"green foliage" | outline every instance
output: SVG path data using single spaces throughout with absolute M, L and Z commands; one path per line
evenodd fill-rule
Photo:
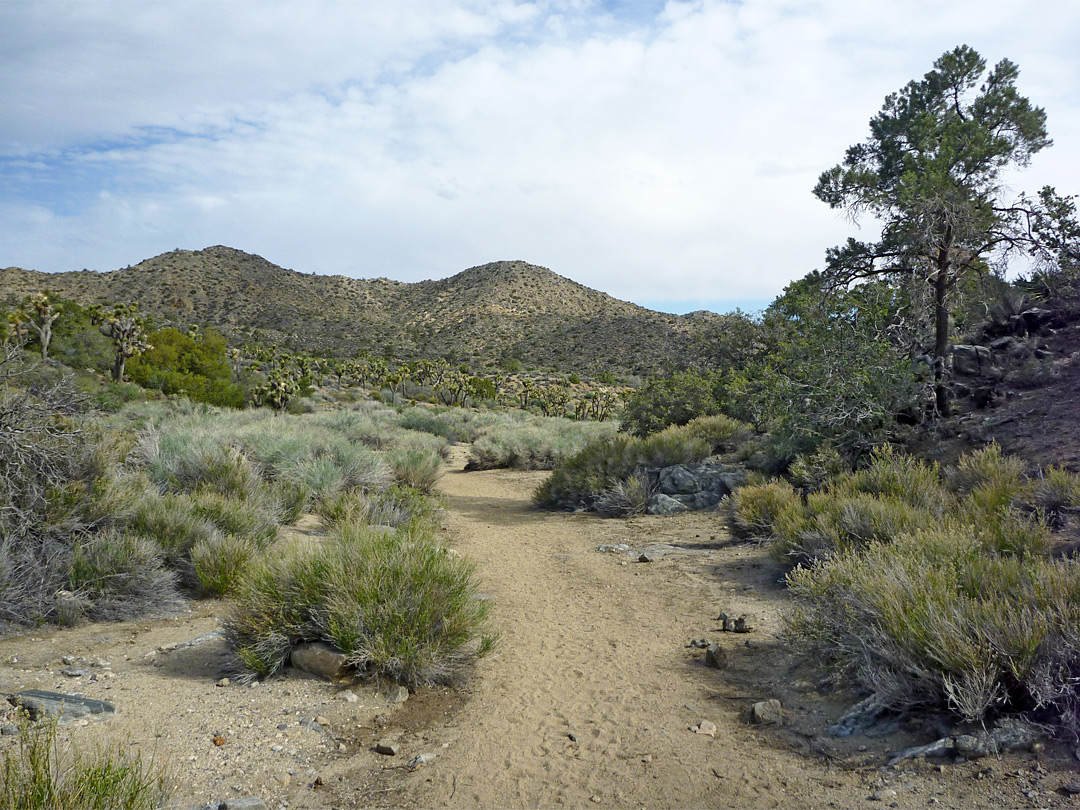
M 869 139 L 848 149 L 844 162 L 823 173 L 814 191 L 821 200 L 854 216 L 869 214 L 884 223 L 879 242 L 849 241 L 827 252 L 828 277 L 840 285 L 878 276 L 916 281 L 931 304 L 924 316 L 934 325 L 933 347 L 936 406 L 942 414 L 949 412 L 947 380 L 951 304 L 954 292 L 961 283 L 1016 253 L 1026 253 L 1048 261 L 1071 251 L 1062 247 L 1062 239 L 1077 243 L 1077 229 L 1071 204 L 1045 187 L 1036 198 L 1006 199 L 1001 174 L 1011 168 L 1026 166 L 1033 155 L 1052 143 L 1045 132 L 1046 113 L 1016 92 L 1017 67 L 1006 58 L 986 74 L 986 62 L 969 46 L 960 46 L 938 58 L 925 77 L 888 96 L 880 112 L 871 120 Z
M 390 451 L 389 458 L 396 482 L 426 494 L 432 492 L 443 471 L 443 460 L 438 454 L 420 449 L 401 448 Z
M 718 378 L 691 371 L 675 372 L 671 376 L 652 380 L 628 396 L 622 418 L 623 425 L 628 432 L 639 437 L 644 437 L 672 425 L 682 425 L 698 417 L 719 413 L 720 392 L 718 388 Z
M 203 592 L 209 596 L 220 597 L 230 595 L 236 588 L 244 571 L 252 558 L 258 552 L 258 546 L 248 538 L 227 534 L 216 534 L 198 542 L 191 550 L 191 564 Z
M 626 479 L 617 482 L 600 494 L 594 506 L 595 512 L 605 517 L 633 517 L 645 514 L 650 498 L 655 494 L 648 481 L 646 475 L 641 472 L 635 472 Z
M 487 651 L 493 638 L 485 633 L 490 604 L 480 598 L 473 565 L 433 543 L 429 530 L 415 526 L 390 532 L 373 529 L 361 523 L 340 522 L 319 546 L 296 546 L 267 555 L 250 566 L 236 590 L 236 604 L 226 621 L 226 633 L 240 660 L 256 675 L 269 676 L 284 664 L 293 646 L 305 641 L 330 641 L 345 653 L 357 671 L 390 677 L 410 686 L 449 682 L 473 659 Z
M 166 806 L 171 792 L 164 774 L 152 764 L 145 764 L 141 757 L 117 746 L 89 753 L 61 750 L 57 737 L 56 721 L 48 718 L 33 725 L 22 719 L 17 744 L 0 753 L 0 810 L 154 810 Z
M 245 394 L 242 388 L 232 383 L 232 370 L 228 361 L 226 340 L 213 330 L 186 334 L 172 327 L 153 331 L 148 338 L 153 347 L 131 360 L 128 371 L 132 382 L 173 395 L 182 395 L 194 401 L 238 408 L 244 406 Z
M 727 393 L 730 411 L 772 435 L 774 453 L 789 460 L 826 442 L 852 456 L 887 439 L 895 429 L 895 416 L 902 411 L 919 412 L 920 386 L 900 339 L 904 334 L 895 315 L 906 305 L 903 293 L 880 282 L 863 283 L 849 291 L 830 290 L 822 276 L 813 273 L 789 286 L 764 314 L 759 348 L 740 371 L 732 372 Z

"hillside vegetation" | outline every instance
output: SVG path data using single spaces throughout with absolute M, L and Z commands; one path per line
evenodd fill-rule
M 151 258 L 131 267 L 104 273 L 88 271 L 48 274 L 11 267 L 0 271 L 0 305 L 9 306 L 44 289 L 83 303 L 137 302 L 141 312 L 163 324 L 208 324 L 239 340 L 257 328 L 269 342 L 325 356 L 347 357 L 362 352 L 404 360 L 426 357 L 447 357 L 480 369 L 504 360 L 516 360 L 531 368 L 552 368 L 583 373 L 616 372 L 643 374 L 685 363 L 709 314 L 678 316 L 651 311 L 578 284 L 547 269 L 519 261 L 491 263 L 471 268 L 445 279 L 408 283 L 388 280 L 309 275 L 279 267 L 261 257 L 217 245 L 200 251 L 178 250 Z

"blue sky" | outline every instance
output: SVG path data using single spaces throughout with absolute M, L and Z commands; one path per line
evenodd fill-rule
M 1068 0 L 1021 3 L 992 0 L 745 0 L 741 2 L 596 2 L 592 0 L 343 2 L 6 2 L 0 15 L 0 263 L 44 270 L 113 270 L 175 248 L 228 244 L 299 271 L 414 280 L 447 276 L 474 265 L 502 259 L 524 259 L 624 299 L 670 311 L 756 309 L 823 261 L 825 250 L 857 229 L 810 194 L 818 173 L 840 161 L 847 146 L 863 139 L 886 94 L 923 75 L 942 52 L 966 42 L 992 63 L 1007 57 L 1021 66 L 1020 91 L 1046 110 L 1054 145 L 1008 181 L 1018 191 L 1053 183 L 1061 192 L 1080 193 L 1080 3 Z

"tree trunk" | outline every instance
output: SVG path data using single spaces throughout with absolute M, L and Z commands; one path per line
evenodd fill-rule
M 112 371 L 113 378 L 115 382 L 119 383 L 123 382 L 126 360 L 122 352 L 118 351 L 115 360 Z
M 950 403 L 948 387 L 947 365 L 949 350 L 950 316 L 947 304 L 947 295 L 949 287 L 948 262 L 948 248 L 942 248 L 939 253 L 937 264 L 937 273 L 934 282 L 935 333 L 934 362 L 935 403 L 938 415 L 944 417 L 950 414 Z

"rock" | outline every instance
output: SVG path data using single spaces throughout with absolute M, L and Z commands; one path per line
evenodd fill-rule
M 61 670 L 61 674 L 70 678 L 79 678 L 87 675 L 88 671 L 84 669 L 68 668 Z
M 294 648 L 290 657 L 290 663 L 294 668 L 333 682 L 345 676 L 350 668 L 346 654 L 326 642 L 302 643 Z
M 7 736 L 11 736 L 19 734 L 19 730 L 18 726 L 11 724 L 7 724 L 0 727 L 0 735 Z
M 630 546 L 624 543 L 618 544 L 605 544 L 598 546 L 596 550 L 599 552 L 614 553 L 627 552 L 630 550 Z
M 991 352 L 987 347 L 977 345 L 957 344 L 952 347 L 952 360 L 954 371 L 959 374 L 970 376 L 975 376 L 980 374 L 991 366 Z
M 898 796 L 898 792 L 894 789 L 884 788 L 877 791 L 868 798 L 872 801 L 886 801 L 894 799 Z
M 719 644 L 712 644 L 706 650 L 704 659 L 706 665 L 713 668 L 722 669 L 726 667 L 726 654 Z
M 988 731 L 981 729 L 971 735 L 959 735 L 954 738 L 955 752 L 966 759 L 976 759 L 1009 751 L 1029 750 L 1040 741 L 1042 734 L 1037 726 L 1012 718 L 1004 718 Z
M 225 800 L 219 804 L 219 810 L 268 810 L 267 806 L 261 798 L 250 796 L 242 798 Z
M 646 550 L 641 553 L 638 557 L 638 562 L 645 563 L 653 562 L 660 559 L 661 555 L 654 551 Z
M 343 700 L 348 703 L 354 703 L 358 702 L 358 698 L 356 694 L 348 690 L 339 693 L 339 698 Z
M 400 704 L 406 702 L 409 697 L 409 692 L 407 688 L 401 685 L 397 685 L 387 690 L 383 693 L 384 698 L 389 702 L 393 704 Z
M 77 660 L 75 656 L 71 655 L 65 655 L 61 657 L 61 662 L 66 666 L 70 666 L 75 664 Z
M 840 738 L 861 734 L 880 723 L 881 719 L 889 713 L 889 708 L 881 698 L 876 695 L 872 695 L 858 703 L 846 712 L 835 724 L 828 727 L 825 733 L 829 736 Z
M 689 507 L 677 500 L 669 496 L 662 493 L 658 493 L 650 499 L 646 511 L 649 515 L 667 515 L 676 514 L 689 511 Z
M 702 720 L 698 725 L 692 728 L 695 733 L 705 735 L 714 738 L 718 729 L 715 724 L 707 720 Z
M 758 702 L 752 705 L 750 712 L 750 718 L 752 723 L 760 725 L 774 724 L 778 725 L 783 723 L 783 710 L 781 702 L 776 699 L 771 699 Z
M 407 762 L 407 770 L 414 771 L 426 764 L 433 762 L 436 758 L 436 753 L 422 753 L 415 756 Z
M 221 687 L 228 687 L 232 681 L 227 677 L 223 677 L 216 682 L 214 686 Z
M 329 721 L 324 715 L 319 715 L 314 718 L 315 722 L 321 726 L 325 727 L 329 727 Z
M 748 633 L 753 632 L 754 627 L 751 617 L 743 615 L 736 618 L 733 623 L 732 632 L 739 633 Z
M 109 702 L 90 699 L 68 694 L 31 689 L 22 691 L 9 696 L 8 701 L 13 705 L 24 709 L 33 722 L 39 720 L 46 716 L 56 717 L 61 724 L 92 716 L 110 717 L 115 714 L 115 705 Z
M 388 756 L 395 756 L 399 754 L 401 749 L 400 744 L 395 740 L 381 740 L 375 744 L 374 750 L 377 754 Z
M 688 645 L 689 648 L 702 649 L 706 649 L 710 646 L 710 642 L 704 638 L 693 640 Z

